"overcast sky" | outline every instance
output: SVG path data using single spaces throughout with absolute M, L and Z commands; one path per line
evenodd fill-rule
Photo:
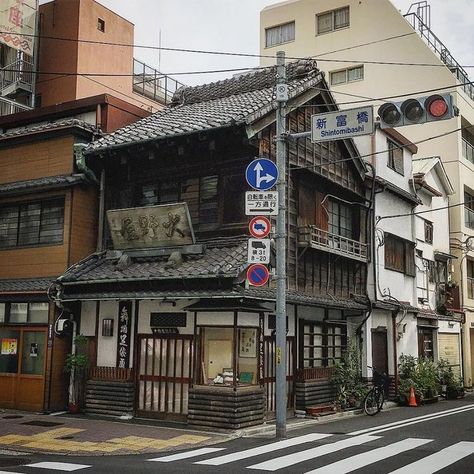
M 101 3 L 129 20 L 135 24 L 135 44 L 158 46 L 160 29 L 162 47 L 239 52 L 259 54 L 259 13 L 265 6 L 276 3 L 276 0 L 97 0 Z M 461 65 L 474 65 L 474 0 L 428 0 L 431 7 L 431 29 L 444 43 Z M 171 52 L 162 52 L 160 65 L 159 51 L 135 49 L 135 57 L 167 73 L 218 69 L 254 67 L 258 65 L 258 59 Z M 187 84 L 205 83 L 220 79 L 225 76 L 216 74 L 194 76 L 180 76 L 176 78 Z M 406 13 L 412 0 L 391 0 L 402 13 Z M 469 68 L 470 77 L 474 77 L 474 69 Z M 330 0 L 326 3 L 330 9 Z

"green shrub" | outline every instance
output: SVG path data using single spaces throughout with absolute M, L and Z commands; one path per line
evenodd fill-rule
M 412 386 L 418 399 L 422 400 L 426 398 L 431 398 L 437 395 L 440 389 L 439 376 L 439 370 L 437 365 L 430 358 L 419 358 L 409 355 L 401 355 L 399 359 L 398 372 L 399 370 L 399 378 L 398 393 L 400 397 L 408 399 Z

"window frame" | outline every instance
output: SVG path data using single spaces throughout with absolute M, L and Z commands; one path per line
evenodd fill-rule
M 384 232 L 384 267 L 385 269 L 402 273 L 408 276 L 416 278 L 415 249 L 416 247 L 414 242 L 408 240 L 387 232 Z M 401 259 L 403 268 L 392 265 L 391 259 L 393 261 L 396 256 L 390 256 L 387 250 L 390 241 L 403 247 L 400 252 L 402 256 Z
M 10 208 L 16 208 L 16 218 L 15 243 L 5 245 L 0 240 L 0 250 L 9 250 L 19 248 L 38 247 L 64 245 L 65 206 L 65 196 L 55 196 L 46 199 L 30 201 L 23 201 L 8 203 L 0 206 L 0 210 Z M 45 242 L 41 242 L 43 237 L 44 239 L 46 230 L 44 229 L 47 212 L 46 211 L 47 205 L 57 202 L 56 210 L 62 211 L 62 222 L 57 227 L 61 226 L 61 230 L 60 239 L 58 231 L 58 240 Z M 28 215 L 25 215 L 21 220 L 23 209 L 37 205 L 39 204 L 40 208 L 36 240 L 33 242 L 28 242 L 20 243 L 22 234 L 21 230 L 22 226 L 25 227 L 25 223 L 28 223 Z M 53 209 L 52 205 L 49 210 Z
M 433 235 L 434 231 L 433 222 L 424 219 L 424 240 L 426 243 L 433 244 Z
M 294 42 L 296 37 L 296 27 L 295 20 L 294 20 L 265 28 L 265 48 L 271 48 L 283 44 Z M 279 40 L 279 41 L 269 45 L 268 37 L 268 33 L 272 30 L 279 30 L 278 35 L 281 40 L 282 33 L 282 28 L 289 25 L 293 25 L 293 35 L 292 39 L 287 40 L 283 41 Z
M 387 163 L 387 167 L 391 169 L 402 176 L 404 176 L 404 148 L 399 144 L 395 141 L 387 137 L 387 156 L 388 154 Z M 393 152 L 397 151 L 401 153 L 400 161 L 401 165 L 401 172 L 397 167 L 396 161 L 397 157 Z
M 103 33 L 105 33 L 105 27 L 106 23 L 105 20 L 99 17 L 98 16 L 97 23 L 97 30 Z
M 4 319 L 0 321 L 0 325 L 3 326 L 7 325 L 10 326 L 43 326 L 49 324 L 49 303 L 45 301 L 14 301 L 12 302 L 0 302 L 0 307 L 4 306 L 3 307 L 3 311 Z M 31 304 L 43 303 L 47 305 L 46 318 L 44 321 L 31 322 Z M 26 321 L 11 321 L 11 304 L 27 304 Z
M 467 282 L 468 298 L 473 299 L 474 299 L 474 259 L 469 257 L 467 257 L 466 262 L 466 276 Z
M 464 209 L 465 211 L 464 222 L 464 226 L 474 230 L 474 195 L 470 192 L 464 189 Z
M 365 74 L 364 65 L 359 65 L 357 66 L 353 66 L 348 68 L 331 71 L 330 72 L 329 74 L 330 78 L 330 85 L 333 86 L 350 83 L 354 82 L 363 81 L 365 77 Z M 350 71 L 356 70 L 359 69 L 363 72 L 362 73 L 361 78 L 355 79 L 349 79 L 349 75 Z M 343 72 L 345 76 L 344 81 L 338 82 L 337 83 L 333 81 L 333 79 L 334 75 L 339 74 Z
M 341 30 L 350 27 L 350 8 L 347 4 L 347 6 L 337 8 L 337 9 L 330 10 L 316 14 L 316 23 L 315 21 L 316 36 L 333 32 Z M 320 31 L 319 22 L 320 17 L 331 15 L 331 28 L 324 31 Z M 346 10 L 348 19 L 346 23 L 341 26 L 336 27 L 336 13 Z
M 328 199 L 328 232 L 331 234 L 354 240 L 355 228 L 355 217 L 352 206 L 338 200 L 332 199 Z M 342 220 L 347 219 L 349 223 L 349 227 L 343 225 Z M 337 223 L 332 222 L 332 217 L 337 218 Z M 347 211 L 348 215 L 342 213 L 341 210 Z M 337 232 L 333 232 L 333 228 L 337 228 Z M 346 235 L 348 233 L 351 235 Z

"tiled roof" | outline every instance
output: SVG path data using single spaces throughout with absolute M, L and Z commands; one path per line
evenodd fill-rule
M 168 262 L 168 256 L 158 257 L 130 257 L 125 265 L 119 264 L 119 257 L 108 258 L 106 254 L 95 254 L 69 268 L 65 274 L 58 279 L 63 283 L 104 283 L 116 281 L 124 282 L 129 281 L 177 279 L 209 278 L 222 277 L 235 278 L 247 267 L 247 244 L 244 240 L 206 244 L 202 255 L 182 255 L 182 263 L 173 265 Z
M 129 125 L 89 145 L 85 153 L 90 153 L 107 148 L 116 147 L 175 136 L 236 125 L 249 124 L 271 112 L 275 106 L 274 96 L 276 71 L 275 67 L 270 67 L 221 81 L 200 86 L 180 88 L 174 95 L 172 105 L 162 111 Z M 313 87 L 323 80 L 314 60 L 306 60 L 287 64 L 287 72 L 289 95 L 290 99 Z
M 0 196 L 11 195 L 26 192 L 32 192 L 40 189 L 43 190 L 55 188 L 63 188 L 72 186 L 85 182 L 85 175 L 81 174 L 76 174 L 74 175 L 64 175 L 44 177 L 25 181 L 18 181 L 10 183 L 0 184 Z
M 54 280 L 54 278 L 38 278 L 36 279 L 0 279 L 0 294 L 8 294 L 26 292 L 45 292 L 49 287 Z
M 75 127 L 93 133 L 99 133 L 97 127 L 80 119 L 72 118 L 64 119 L 30 125 L 11 129 L 7 129 L 4 133 L 0 133 L 0 140 L 4 140 L 20 136 L 44 132 L 58 129 Z

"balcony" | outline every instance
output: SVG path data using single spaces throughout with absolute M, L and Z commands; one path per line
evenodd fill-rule
M 462 156 L 469 161 L 474 164 L 474 146 L 472 145 L 467 141 L 463 139 L 462 142 Z
M 15 61 L 0 69 L 0 97 L 14 97 L 19 91 L 24 92 L 31 93 L 33 89 L 34 75 L 34 64 L 23 59 L 17 59 Z
M 166 105 L 170 102 L 176 90 L 185 85 L 179 82 L 138 60 L 134 58 L 133 63 L 133 91 L 143 96 L 160 103 Z
M 368 248 L 367 244 L 362 243 L 345 237 L 327 232 L 312 225 L 298 228 L 299 236 L 298 245 L 302 247 L 309 247 L 325 251 L 363 262 L 367 262 Z

